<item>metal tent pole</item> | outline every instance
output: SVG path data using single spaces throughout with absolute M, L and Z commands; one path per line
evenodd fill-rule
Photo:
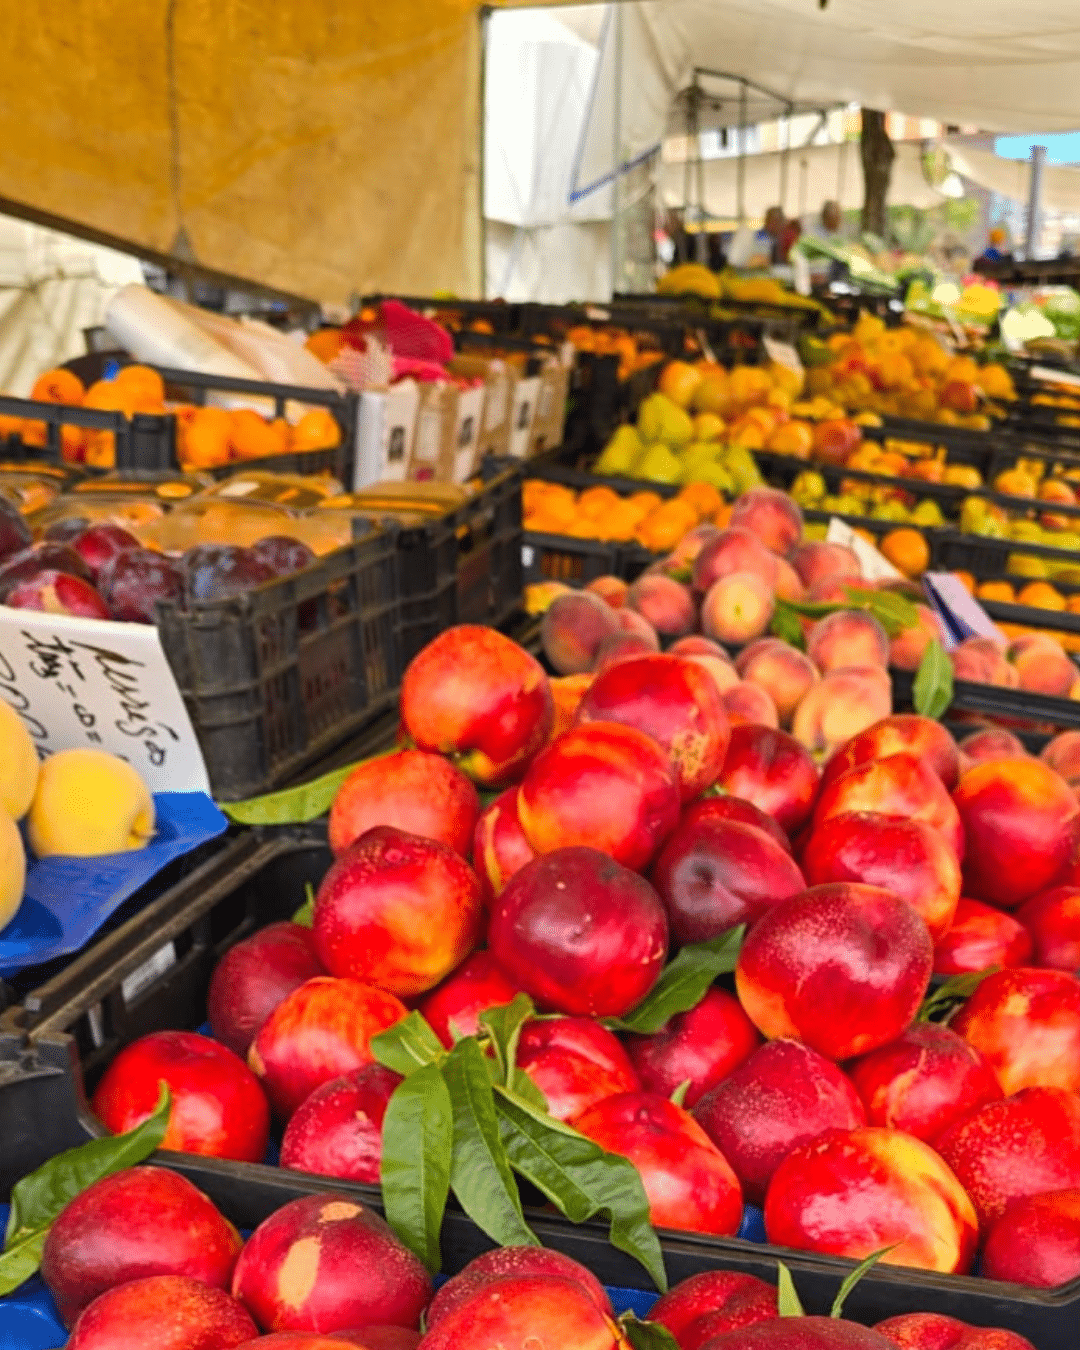
M 1042 229 L 1042 195 L 1044 171 L 1047 154 L 1047 146 L 1033 145 L 1031 149 L 1031 161 L 1027 215 L 1027 226 L 1025 244 L 1025 255 L 1028 260 L 1035 258 Z

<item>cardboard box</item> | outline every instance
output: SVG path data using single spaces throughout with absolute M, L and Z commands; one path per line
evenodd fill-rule
M 570 375 L 570 369 L 557 358 L 545 362 L 540 375 L 540 391 L 538 399 L 536 421 L 532 438 L 532 454 L 560 446 L 563 440 Z
M 509 446 L 513 395 L 516 378 L 515 370 L 506 360 L 473 355 L 458 355 L 449 364 L 450 372 L 465 379 L 481 379 L 484 386 L 484 407 L 479 439 L 478 454 L 481 459 L 487 454 L 506 456 Z
M 357 424 L 355 465 L 352 491 L 383 481 L 404 481 L 408 475 L 413 449 L 420 399 L 420 388 L 415 381 L 405 380 L 385 390 L 364 391 L 360 396 Z
M 512 404 L 512 423 L 510 433 L 509 452 L 512 457 L 523 459 L 528 458 L 533 452 L 533 437 L 542 378 L 534 376 L 517 380 L 514 390 Z
M 471 476 L 478 462 L 485 390 L 483 386 L 461 391 L 455 383 L 428 383 L 422 387 L 412 454 L 408 477 L 417 481 L 430 480 L 461 484 Z

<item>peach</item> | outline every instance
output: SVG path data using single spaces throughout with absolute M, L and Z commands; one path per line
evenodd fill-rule
M 85 1307 L 111 1287 L 153 1275 L 183 1275 L 211 1287 L 227 1289 L 242 1242 L 235 1228 L 223 1218 L 208 1198 L 187 1179 L 162 1167 L 135 1166 L 96 1182 L 68 1203 L 47 1233 L 41 1259 L 41 1273 L 52 1294 L 66 1326 L 70 1327 Z
M 776 729 L 779 725 L 779 718 L 775 704 L 767 692 L 757 685 L 744 680 L 723 692 L 723 705 L 731 725 L 761 725 Z
M 772 701 L 781 725 L 789 726 L 796 709 L 804 697 L 819 680 L 819 672 L 808 656 L 785 643 L 763 638 L 751 646 L 758 648 L 738 663 L 737 668 L 745 681 L 758 686 L 768 694 Z
M 858 764 L 822 787 L 814 813 L 813 823 L 816 830 L 833 816 L 852 812 L 867 811 L 898 818 L 919 820 L 940 832 L 960 860 L 964 858 L 965 840 L 964 829 L 957 809 L 937 774 L 925 761 L 909 754 L 892 754 L 879 759 Z
M 889 666 L 896 669 L 913 672 L 918 670 L 930 641 L 942 641 L 943 635 L 940 622 L 936 614 L 929 606 L 920 603 L 916 605 L 918 620 L 914 626 L 906 629 L 890 640 L 888 660 Z
M 862 432 L 857 424 L 846 418 L 831 418 L 820 422 L 815 426 L 813 436 L 813 450 L 815 458 L 826 464 L 844 464 L 859 446 L 862 438 Z
M 577 722 L 583 726 L 594 722 L 615 723 L 633 727 L 651 737 L 666 752 L 683 800 L 692 800 L 713 783 L 723 766 L 731 731 L 719 691 L 708 672 L 686 657 L 657 654 L 626 660 L 597 676 L 578 707 Z
M 839 544 L 823 542 L 811 542 L 800 545 L 792 555 L 791 562 L 803 585 L 812 590 L 814 584 L 824 579 L 841 577 L 858 582 L 862 575 L 861 565 L 857 556 L 851 549 Z
M 694 1117 L 734 1168 L 748 1200 L 760 1206 L 776 1169 L 791 1151 L 828 1131 L 853 1129 L 866 1123 L 864 1108 L 852 1084 L 837 1066 L 798 1040 L 776 1040 L 760 1047 L 739 1067 L 701 1097 L 694 1108 Z
M 974 1204 L 984 1230 L 1017 1201 L 1037 1194 L 1080 1187 L 1080 1101 L 1074 1093 L 1053 1087 L 1026 1088 L 1002 1101 L 992 1102 L 954 1124 L 936 1140 L 936 1150 L 955 1173 Z
M 549 1114 L 560 1121 L 568 1121 L 607 1097 L 640 1090 L 641 1084 L 629 1057 L 617 1038 L 593 1019 L 584 1017 L 555 1017 L 526 1023 L 519 1038 L 516 1062 L 545 1096 Z
M 660 643 L 658 634 L 649 621 L 641 614 L 633 609 L 625 608 L 618 611 L 616 616 L 620 630 L 624 636 L 636 637 L 647 643 L 652 651 L 660 651 Z M 610 642 L 611 638 L 605 641 Z
M 1019 680 L 1017 670 L 1006 658 L 1000 646 L 991 638 L 971 637 L 962 642 L 949 653 L 955 679 L 959 681 L 987 684 L 1010 688 L 1018 688 Z
M 821 618 L 811 629 L 807 644 L 807 654 L 816 667 L 823 673 L 843 667 L 864 666 L 887 666 L 890 642 L 879 621 L 870 613 L 860 610 L 840 610 Z
M 961 870 L 954 853 L 939 832 L 921 821 L 889 818 L 872 812 L 854 812 L 834 816 L 823 822 L 812 834 L 802 854 L 802 866 L 808 885 L 853 881 L 887 889 L 907 901 L 923 919 L 934 942 L 943 936 L 951 926 L 961 891 Z
M 760 636 L 768 629 L 776 606 L 773 591 L 767 582 L 755 573 L 744 571 L 725 574 L 711 586 L 702 603 L 701 622 L 706 634 L 723 642 L 740 645 Z
M 770 836 L 789 854 L 793 852 L 790 839 L 777 820 L 746 800 L 727 794 L 705 796 L 685 807 L 680 822 L 680 826 L 687 826 L 702 819 L 731 820 L 760 829 Z
M 1080 681 L 1080 672 L 1061 647 L 1049 648 L 1035 647 L 1010 654 L 1017 673 L 1020 688 L 1026 691 L 1058 698 L 1068 698 Z
M 958 749 L 951 735 L 939 722 L 914 714 L 895 714 L 887 717 L 853 738 L 830 759 L 823 773 L 823 784 L 828 783 L 850 768 L 895 754 L 908 754 L 927 762 L 950 792 L 956 787 L 960 772 L 960 758 Z
M 1080 1089 L 1080 983 L 1073 974 L 1054 970 L 1015 968 L 999 971 L 985 978 L 950 1023 L 955 1031 L 984 1054 L 992 1066 L 1007 1096 L 1027 1087 L 1060 1087 L 1074 1092 Z
M 467 858 L 481 804 L 472 780 L 441 755 L 415 750 L 405 750 L 358 764 L 338 789 L 328 816 L 328 840 L 335 857 L 339 857 L 368 830 L 378 826 L 390 826 L 440 841 Z
M 777 564 L 777 574 L 775 586 L 775 591 L 778 598 L 793 602 L 800 603 L 808 600 L 808 591 L 796 570 L 786 558 L 779 558 Z
M 748 801 L 776 820 L 789 836 L 794 835 L 810 817 L 818 793 L 819 771 L 805 748 L 787 732 L 759 726 L 742 726 L 733 729 L 725 762 L 717 783 L 729 795 Z
M 609 573 L 595 578 L 586 584 L 584 591 L 600 596 L 611 608 L 618 610 L 622 609 L 626 602 L 626 598 L 630 583 Z
M 734 503 L 729 522 L 730 528 L 746 527 L 772 552 L 785 557 L 789 556 L 802 540 L 803 518 L 801 508 L 787 493 L 768 487 L 755 487 L 746 492 Z
M 258 1033 L 249 1052 L 249 1065 L 264 1084 L 274 1110 L 285 1121 L 318 1086 L 371 1063 L 370 1038 L 404 1018 L 407 1010 L 395 996 L 352 980 L 317 976 L 289 995 L 274 1011 Z
M 837 1061 L 866 1053 L 894 1039 L 911 1023 L 925 995 L 932 969 L 933 947 L 924 921 L 907 903 L 885 889 L 853 883 L 836 883 L 815 887 L 770 907 L 746 936 L 736 969 L 736 988 L 745 1012 L 768 1039 L 788 1037 L 803 1041 L 827 1057 Z
M 697 1350 L 712 1337 L 726 1331 L 732 1331 L 778 1317 L 776 1288 L 755 1276 L 732 1271 L 708 1270 L 683 1280 L 655 1303 L 648 1316 L 648 1321 L 661 1325 L 671 1333 L 681 1350 Z
M 668 649 L 669 654 L 688 657 L 693 656 L 717 657 L 731 665 L 731 659 L 725 649 L 718 643 L 708 638 L 696 634 L 677 639 Z
M 667 754 L 654 739 L 636 728 L 616 723 L 595 721 L 573 728 L 542 751 L 526 773 L 518 798 L 518 816 L 528 844 L 539 854 L 579 844 L 601 849 L 623 865 L 637 870 L 646 866 L 678 821 L 681 794 Z
M 553 740 L 571 727 L 581 698 L 592 683 L 595 674 L 591 671 L 563 677 L 553 678 L 550 682 L 554 706 L 554 718 L 549 740 Z
M 271 924 L 231 947 L 214 969 L 207 996 L 207 1020 L 215 1038 L 238 1056 L 245 1059 L 252 1040 L 275 1007 L 290 993 L 312 977 L 326 973 L 316 953 L 311 929 L 294 923 L 281 922 Z
M 557 597 L 547 610 L 541 622 L 541 642 L 544 654 L 553 669 L 560 675 L 576 674 L 593 670 L 601 643 L 621 632 L 615 612 L 600 596 L 588 591 L 577 591 Z
M 886 1045 L 855 1061 L 849 1068 L 850 1077 L 865 1106 L 868 1124 L 899 1130 L 930 1143 L 952 1124 L 989 1102 L 1000 1100 L 1004 1094 L 986 1057 L 947 1026 L 918 1022 Z
M 575 846 L 546 854 L 521 868 L 494 903 L 489 924 L 489 943 L 492 954 L 508 975 L 546 1009 L 573 1015 L 622 1016 L 644 998 L 658 978 L 667 950 L 667 923 L 662 902 L 645 879 L 596 849 Z
M 624 632 L 605 640 L 598 649 L 594 671 L 597 675 L 612 666 L 627 660 L 655 653 L 659 648 L 657 642 L 652 642 L 639 635 Z
M 687 655 L 683 658 L 697 664 L 709 674 L 722 696 L 732 689 L 739 685 L 740 681 L 736 670 L 730 659 L 692 653 Z
M 1061 1285 L 1080 1277 L 1080 1189 L 1068 1189 L 1028 1197 L 1015 1202 L 992 1226 L 987 1236 L 982 1258 L 982 1272 L 987 1278 L 1046 1288 Z
M 433 1292 L 430 1277 L 421 1262 L 397 1239 L 387 1222 L 346 1193 L 325 1192 L 294 1199 L 263 1220 L 248 1240 L 234 1270 L 232 1289 L 264 1331 L 341 1331 L 374 1323 L 416 1328 Z
M 1075 790 L 1080 784 L 1080 731 L 1071 730 L 1060 733 L 1051 739 L 1041 750 L 1039 758 L 1053 769 Z
M 946 1315 L 933 1313 L 906 1313 L 877 1324 L 874 1330 L 892 1346 L 899 1346 L 903 1350 L 1035 1350 L 1031 1342 L 1021 1335 L 1006 1329 L 973 1326 Z
M 947 975 L 981 971 L 991 966 L 1015 967 L 1027 964 L 1032 956 L 1032 939 L 1026 928 L 1014 918 L 1000 910 L 961 896 L 950 929 L 935 945 L 934 974 Z
M 652 872 L 653 881 L 666 908 L 673 938 L 680 944 L 706 941 L 739 924 L 754 925 L 771 906 L 805 890 L 805 878 L 791 855 L 769 835 L 751 825 L 699 814 L 681 822 L 658 856 Z
M 974 1257 L 978 1236 L 978 1220 L 972 1202 L 945 1162 L 926 1143 L 899 1131 L 868 1126 L 847 1131 L 830 1132 L 790 1153 L 773 1175 L 765 1202 L 765 1223 L 769 1241 L 782 1246 L 857 1259 L 890 1245 L 881 1262 L 949 1273 L 967 1273 Z
M 1080 804 L 1066 782 L 1047 765 L 1032 757 L 978 763 L 962 775 L 954 794 L 968 846 L 965 868 L 965 894 L 1011 909 L 1054 884 L 1068 864 L 1080 834 Z
M 720 530 L 715 524 L 703 523 L 691 529 L 684 534 L 669 556 L 668 562 L 675 567 L 682 567 L 690 565 L 704 546 L 719 534 Z
M 479 879 L 466 862 L 445 844 L 387 826 L 369 830 L 330 867 L 315 896 L 313 929 L 316 951 L 327 970 L 337 977 L 354 979 L 404 997 L 414 997 L 434 987 L 471 953 L 481 933 L 482 905 Z
M 531 1246 L 509 1246 L 486 1251 L 471 1261 L 437 1291 L 425 1314 L 425 1322 L 428 1329 L 432 1329 L 480 1292 L 496 1281 L 510 1277 L 541 1275 L 562 1277 L 584 1288 L 600 1311 L 611 1314 L 612 1308 L 608 1295 L 596 1277 L 584 1266 L 554 1249 Z
M 668 576 L 654 574 L 642 576 L 631 586 L 625 604 L 644 617 L 661 637 L 680 637 L 692 633 L 697 627 L 697 608 L 690 588 Z
M 471 1346 L 572 1347 L 576 1350 L 619 1350 L 626 1343 L 608 1314 L 597 1307 L 590 1290 L 575 1279 L 543 1274 L 529 1274 L 492 1280 L 439 1321 L 422 1339 L 423 1350 L 463 1350 Z
M 651 1222 L 657 1227 L 732 1236 L 740 1227 L 743 1206 L 739 1183 L 729 1164 L 690 1114 L 664 1097 L 646 1093 L 629 1093 L 606 1098 L 574 1120 L 572 1126 L 606 1150 L 629 1158 L 638 1170 L 649 1202 Z
M 842 744 L 890 714 L 892 707 L 892 687 L 886 670 L 880 665 L 856 667 L 841 667 L 827 672 L 820 681 L 809 690 L 795 710 L 791 725 L 793 736 L 814 755 L 828 757 Z
M 184 1276 L 162 1275 L 135 1279 L 107 1290 L 85 1309 L 76 1324 L 68 1344 L 69 1350 L 142 1350 L 150 1345 L 156 1350 L 232 1350 L 257 1336 L 257 1328 L 242 1304 L 225 1292 Z
M 809 587 L 807 598 L 812 604 L 826 604 L 850 607 L 852 603 L 852 593 L 865 590 L 867 585 L 860 577 L 843 574 L 821 577 Z M 803 617 L 802 622 L 806 630 L 813 626 L 814 621 Z
M 760 1042 L 757 1033 L 736 999 L 725 991 L 712 986 L 694 1008 L 674 1016 L 658 1031 L 650 1035 L 627 1035 L 626 1047 L 642 1087 L 648 1091 L 668 1098 L 683 1082 L 688 1084 L 683 1104 L 690 1110 L 706 1091 L 724 1079 L 749 1057 Z
M 446 754 L 472 779 L 486 788 L 503 787 L 516 779 L 548 738 L 555 715 L 548 677 L 537 660 L 495 629 L 473 625 L 459 625 L 438 635 L 411 661 L 402 678 L 400 708 L 403 725 L 418 749 Z M 571 595 L 555 601 L 552 610 L 562 601 L 579 598 Z M 587 668 L 575 665 L 559 674 Z M 613 612 L 596 599 L 609 616 Z M 552 617 L 550 608 L 543 623 Z
M 402 1079 L 399 1075 L 373 1062 L 352 1073 L 323 1084 L 310 1095 L 291 1116 L 281 1142 L 280 1163 L 281 1167 L 377 1186 L 380 1181 L 382 1122 L 390 1099 Z
M 487 903 L 500 892 L 512 875 L 535 855 L 521 828 L 517 812 L 518 787 L 511 787 L 501 794 L 484 810 L 477 820 L 473 836 L 472 853 L 473 865 L 480 882 L 482 895 Z
M 1002 728 L 986 727 L 963 738 L 957 745 L 961 755 L 972 764 L 993 760 L 1022 758 L 1027 755 L 1027 750 L 1022 741 L 1014 734 Z
M 1074 885 L 1057 887 L 1032 898 L 1017 913 L 1016 918 L 1032 935 L 1034 964 L 1062 971 L 1075 972 L 1080 968 L 1080 889 Z
M 441 984 L 427 995 L 419 1005 L 419 1010 L 446 1047 L 452 1048 L 455 1038 L 478 1034 L 479 1026 L 478 1015 L 490 1008 L 510 1003 L 521 989 L 520 985 L 504 972 L 488 950 L 476 951 Z
M 751 530 L 740 526 L 732 526 L 723 530 L 706 544 L 694 560 L 692 582 L 694 590 L 701 594 L 708 592 L 720 579 L 734 573 L 751 573 L 757 576 L 771 594 L 777 579 L 777 558 Z

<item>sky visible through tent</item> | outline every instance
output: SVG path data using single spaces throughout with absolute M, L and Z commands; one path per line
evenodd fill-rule
M 1074 132 L 1049 134 L 1038 136 L 1008 136 L 998 137 L 995 142 L 995 153 L 1006 158 L 1029 159 L 1033 145 L 1044 145 L 1047 149 L 1047 163 L 1055 165 L 1069 165 L 1080 164 L 1080 130 Z

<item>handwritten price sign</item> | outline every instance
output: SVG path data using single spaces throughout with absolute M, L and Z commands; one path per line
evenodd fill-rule
M 210 792 L 205 763 L 173 673 L 163 653 L 156 627 L 69 617 L 0 607 L 0 696 L 19 713 L 43 756 L 64 749 L 93 746 L 130 761 L 153 792 Z

